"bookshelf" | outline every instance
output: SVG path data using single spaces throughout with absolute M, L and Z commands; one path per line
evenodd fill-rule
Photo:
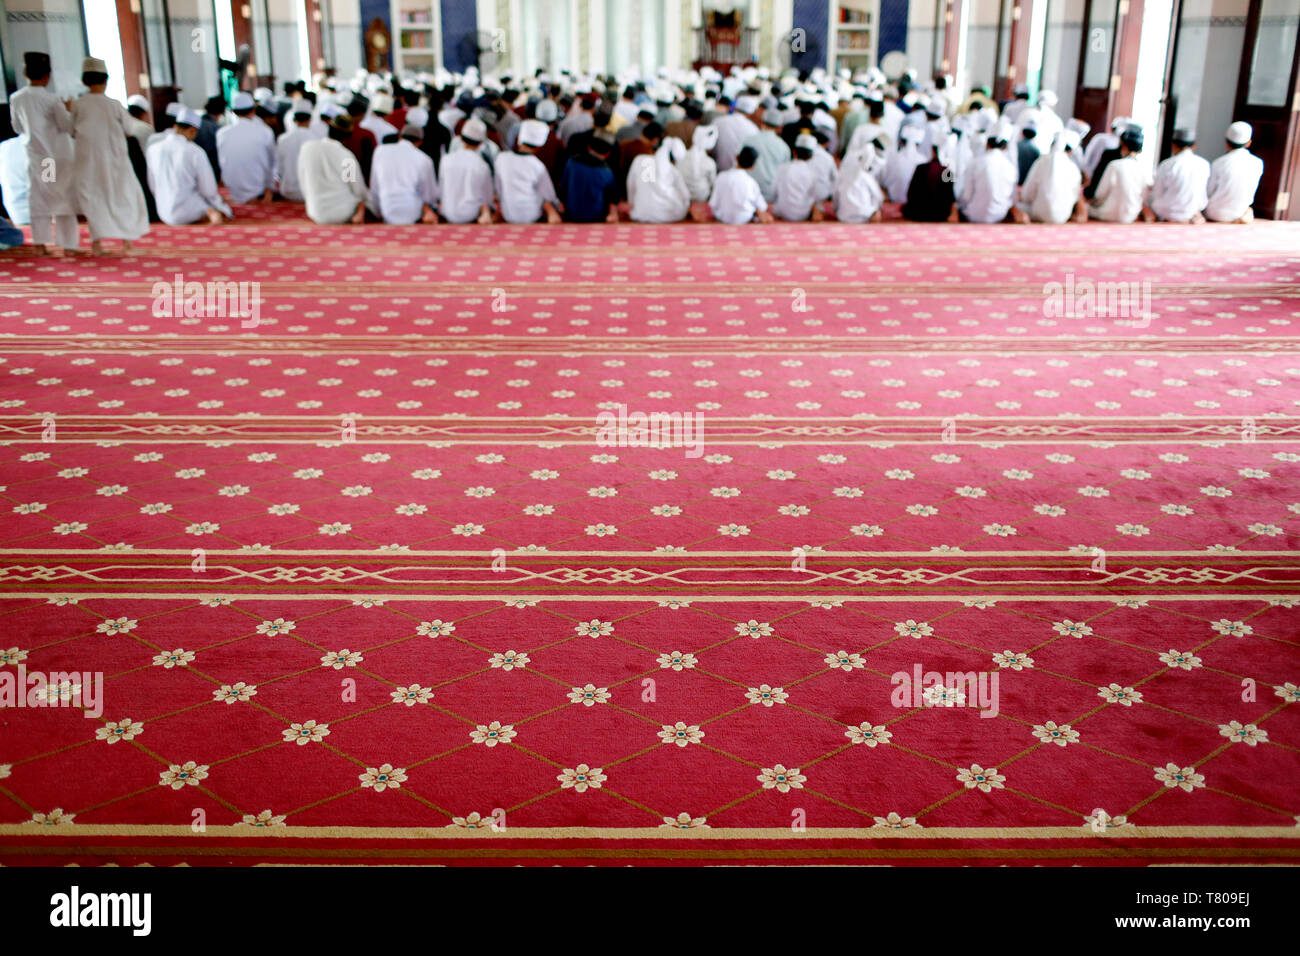
M 393 38 L 392 56 L 394 74 L 435 71 L 442 64 L 441 9 L 440 0 L 391 0 L 391 18 Z
M 855 72 L 875 65 L 879 39 L 878 30 L 879 0 L 833 0 L 830 4 L 830 18 L 828 62 L 828 71 L 835 72 L 844 68 Z

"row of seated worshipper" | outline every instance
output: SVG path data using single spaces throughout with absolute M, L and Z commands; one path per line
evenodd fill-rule
M 895 86 L 874 70 L 848 81 L 822 73 L 802 83 L 747 68 L 723 77 L 707 68 L 672 82 L 610 90 L 597 79 L 539 76 L 499 91 L 472 86 L 473 76 L 421 91 L 392 77 L 365 75 L 348 89 L 288 84 L 279 99 L 265 89 L 208 99 L 202 112 L 171 103 L 156 132 L 147 121 L 147 101 L 132 96 L 125 111 L 101 94 L 118 139 L 124 134 L 150 220 L 173 224 L 222 222 L 234 217 L 219 185 L 233 203 L 301 202 L 316 223 L 555 222 L 678 222 L 689 218 L 734 223 L 836 219 L 845 222 L 880 221 L 885 201 L 899 203 L 908 220 L 973 222 L 1102 220 L 1247 221 L 1263 165 L 1249 150 L 1251 129 L 1235 122 L 1226 133 L 1227 152 L 1212 165 L 1196 155 L 1194 132 L 1178 130 L 1172 156 L 1147 177 L 1141 129 L 1122 117 L 1081 148 L 1088 124 L 1055 115 L 1056 96 L 1043 90 L 1031 106 L 1028 86 L 1000 107 L 978 91 L 960 105 L 947 77 L 940 77 L 924 95 L 908 76 Z M 21 146 L 0 143 L 0 192 L 10 206 L 10 179 L 30 185 L 34 241 L 75 247 L 75 204 L 54 201 L 55 190 L 34 182 L 47 159 L 73 145 L 53 95 L 41 87 L 41 54 L 34 54 L 18 115 L 25 124 Z M 109 235 L 100 214 L 91 236 Z

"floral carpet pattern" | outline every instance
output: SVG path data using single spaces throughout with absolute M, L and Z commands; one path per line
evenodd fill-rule
M 230 227 L 155 228 L 133 257 L 42 259 L 17 251 L 0 261 L 0 863 L 449 863 L 458 864 L 1043 863 L 1296 862 L 1300 841 L 1300 235 L 1296 226 L 805 226 L 315 227 L 289 207 L 243 207 Z M 1140 319 L 1066 315 L 1045 307 L 1045 285 L 1068 281 L 1147 283 L 1150 311 Z M 598 443 L 598 413 L 701 413 L 701 448 Z M 157 309 L 155 283 L 259 282 L 258 319 Z

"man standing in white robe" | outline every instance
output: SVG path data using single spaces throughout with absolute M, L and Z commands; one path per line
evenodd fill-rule
M 487 136 L 486 124 L 477 117 L 471 117 L 462 124 L 458 140 L 463 148 L 449 151 L 441 160 L 439 168 L 439 186 L 442 216 L 449 222 L 456 224 L 475 222 L 484 225 L 493 223 L 494 184 L 492 170 L 481 154 L 481 147 Z
M 438 186 L 431 157 L 420 149 L 424 133 L 422 126 L 408 124 L 402 129 L 400 141 L 379 146 L 373 155 L 370 187 L 372 199 L 376 210 L 385 223 L 409 225 L 417 222 L 432 224 L 437 222 Z
M 154 195 L 159 218 L 168 225 L 183 225 L 203 220 L 218 225 L 225 218 L 234 218 L 230 208 L 218 192 L 216 181 L 206 154 L 195 142 L 202 118 L 194 109 L 182 108 L 171 131 L 162 140 L 151 147 L 146 155 L 149 185 Z
M 307 142 L 319 139 L 312 127 L 313 118 L 311 103 L 304 99 L 297 99 L 291 109 L 293 125 L 278 137 L 276 144 L 276 167 L 278 174 L 278 193 L 284 198 L 294 202 L 304 202 L 298 178 L 298 157 L 303 145 Z
M 217 134 L 217 152 L 223 180 L 229 191 L 231 200 L 237 203 L 271 200 L 275 178 L 276 151 L 275 137 L 269 126 L 254 114 L 256 102 L 249 93 L 241 91 L 234 95 L 232 109 L 236 118 L 232 124 L 219 130 Z
M 1202 213 L 1208 202 L 1207 188 L 1211 172 L 1210 162 L 1195 154 L 1195 131 L 1180 128 L 1174 131 L 1172 139 L 1172 155 L 1158 165 L 1143 218 L 1147 221 L 1155 220 L 1184 223 L 1203 223 L 1204 219 Z
M 13 224 L 19 226 L 31 223 L 29 198 L 27 146 L 28 136 L 12 137 L 0 142 L 0 196 Z
M 1228 151 L 1213 162 L 1208 187 L 1208 199 L 1204 214 L 1205 218 L 1215 222 L 1248 223 L 1253 220 L 1252 204 L 1264 168 L 1262 160 L 1248 151 L 1253 135 L 1252 126 L 1238 120 L 1229 126 L 1225 138 Z
M 25 72 L 30 84 L 15 93 L 10 100 L 11 122 L 17 135 L 26 137 L 28 192 L 33 242 L 42 254 L 61 255 L 64 250 L 74 251 L 78 248 L 77 199 L 75 180 L 75 148 L 71 137 L 72 121 L 69 111 L 49 87 L 51 68 L 49 55 L 39 52 L 24 53 Z
M 129 158 L 126 125 L 129 114 L 119 102 L 104 95 L 109 73 L 103 60 L 87 56 L 83 61 L 82 81 L 89 91 L 74 102 L 71 111 L 75 149 L 75 174 L 80 211 L 86 217 L 94 255 L 103 254 L 103 239 L 122 239 L 124 253 L 131 254 L 133 241 L 149 232 L 146 200 Z
M 535 119 L 520 122 L 516 135 L 516 147 L 514 151 L 501 153 L 494 163 L 494 180 L 502 217 L 506 222 L 519 224 L 536 223 L 544 217 L 547 224 L 561 223 L 560 206 L 551 177 L 545 166 L 532 151 L 546 144 L 550 132 L 547 124 Z
M 340 115 L 332 121 L 328 137 L 323 140 L 313 140 L 304 144 L 299 152 L 298 169 L 299 184 L 304 196 L 308 218 L 319 224 L 363 223 L 369 196 L 357 157 L 343 144 L 352 134 L 353 122 L 350 116 Z

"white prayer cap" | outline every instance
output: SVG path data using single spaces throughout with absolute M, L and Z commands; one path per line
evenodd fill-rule
M 547 141 L 549 130 L 547 124 L 535 119 L 530 119 L 520 123 L 517 135 L 518 141 L 524 145 L 534 147 L 542 147 Z
M 1003 118 L 998 121 L 991 134 L 993 139 L 1009 142 L 1014 141 L 1016 130 L 1016 125 L 1008 119 Z
M 1030 91 L 1028 84 L 1021 83 L 1016 85 L 1013 91 L 1013 95 L 1018 97 L 1021 96 L 1028 96 Z
M 480 119 L 476 117 L 471 117 L 465 121 L 461 127 L 460 135 L 464 139 L 476 142 L 481 142 L 485 140 L 487 135 L 487 131 L 486 124 Z M 520 134 L 523 132 L 521 127 Z
M 900 130 L 899 135 L 900 140 L 912 143 L 918 144 L 924 141 L 926 133 L 923 127 L 912 124 L 903 126 Z
M 778 127 L 783 125 L 784 115 L 780 109 L 776 108 L 770 108 L 764 111 L 763 118 L 763 122 L 768 126 Z
M 540 101 L 537 105 L 535 111 L 535 118 L 544 123 L 550 123 L 555 121 L 558 117 L 558 108 L 554 100 L 548 98 Z
M 265 105 L 270 101 L 274 99 L 274 95 L 271 89 L 264 87 L 257 87 L 253 93 L 253 98 L 257 104 Z
M 407 110 L 406 119 L 407 123 L 423 127 L 428 124 L 429 116 L 428 110 L 422 107 L 412 107 Z
M 943 101 L 941 96 L 936 94 L 928 99 L 924 105 L 925 114 L 935 117 L 942 117 L 946 112 L 946 105 Z
M 377 93 L 372 100 L 371 108 L 374 113 L 387 114 L 392 112 L 394 104 L 393 97 L 386 93 Z
M 736 111 L 743 114 L 750 115 L 758 110 L 761 102 L 758 96 L 745 95 L 737 98 L 735 102 Z
M 1253 130 L 1250 124 L 1243 121 L 1236 121 L 1229 126 L 1226 132 L 1225 137 L 1228 142 L 1236 146 L 1243 146 L 1251 141 L 1253 137 Z
M 1081 136 L 1074 130 L 1067 129 L 1058 134 L 1060 141 L 1066 149 L 1073 150 L 1079 149 L 1081 142 Z
M 106 74 L 108 70 L 106 63 L 101 59 L 88 56 L 83 59 L 82 66 L 82 73 L 102 73 Z
M 796 148 L 812 150 L 816 148 L 818 144 L 816 139 L 812 134 L 804 133 L 797 136 L 795 143 Z
M 165 106 L 165 115 L 175 118 L 184 107 L 184 105 L 177 100 Z
M 903 97 L 902 102 L 909 107 L 914 107 L 920 103 L 920 96 L 914 91 L 910 91 Z
M 1110 128 L 1112 132 L 1118 132 L 1131 123 L 1130 117 L 1120 116 L 1115 118 L 1111 121 Z
M 177 114 L 174 121 L 179 125 L 185 125 L 198 129 L 201 125 L 201 115 L 196 111 L 187 107 L 183 107 Z
M 1040 90 L 1038 97 L 1038 104 L 1043 107 L 1048 108 L 1053 108 L 1058 102 L 1058 98 L 1056 94 L 1049 90 Z
M 126 104 L 129 108 L 133 107 L 145 110 L 149 110 L 150 106 L 148 99 L 139 94 L 135 94 L 127 98 Z
M 342 107 L 334 101 L 326 100 L 320 105 L 319 112 L 322 118 L 330 119 L 345 112 Z
M 235 93 L 232 102 L 232 109 L 238 111 L 252 109 L 255 105 L 254 99 L 248 92 L 240 91 Z
M 1028 109 L 1021 114 L 1019 124 L 1021 128 L 1037 131 L 1038 127 L 1039 114 L 1036 110 Z

